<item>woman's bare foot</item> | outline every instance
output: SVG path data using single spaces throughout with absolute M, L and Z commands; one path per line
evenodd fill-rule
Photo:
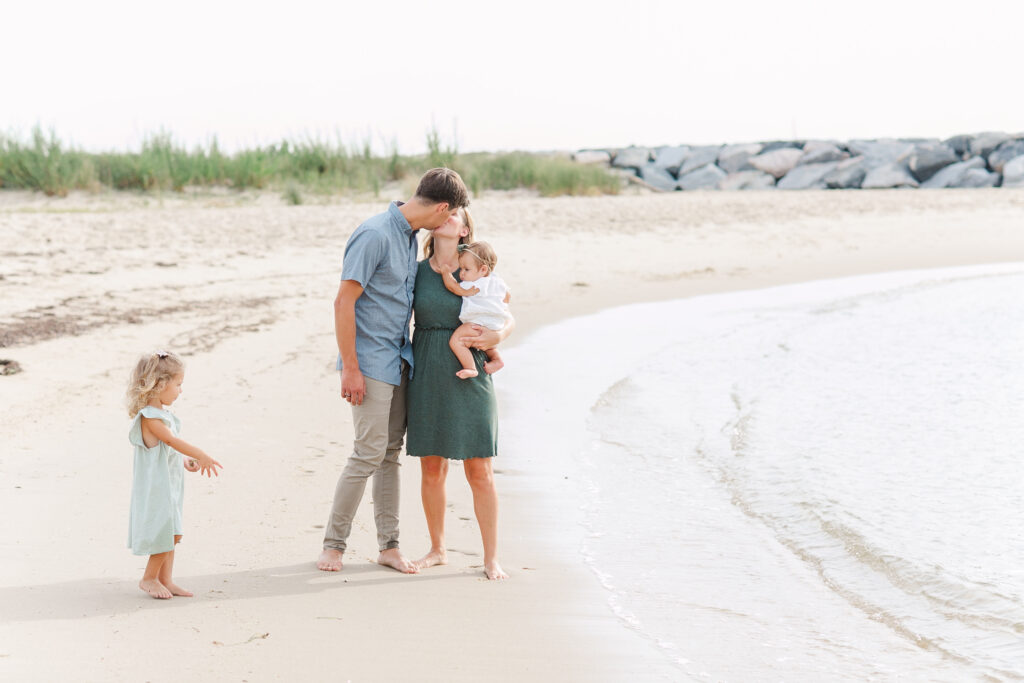
M 489 374 L 493 374 L 503 368 L 504 364 L 503 360 L 499 359 L 487 361 L 483 366 L 485 373 Z
M 343 552 L 336 549 L 324 549 L 320 555 L 317 562 L 317 567 L 319 570 L 333 572 L 341 571 L 343 564 L 342 560 Z
M 180 587 L 172 582 L 163 582 L 163 585 L 170 591 L 172 595 L 176 596 L 187 597 L 193 597 L 194 595 L 192 592 Z
M 485 574 L 489 580 L 503 580 L 509 578 L 508 574 L 504 572 L 496 560 L 493 560 L 489 562 L 485 562 L 484 568 Z
M 441 550 L 431 549 L 424 557 L 412 563 L 419 569 L 423 569 L 439 565 L 443 565 L 447 564 L 447 557 L 446 553 L 442 548 Z
M 465 379 L 475 377 L 478 375 L 478 371 L 474 369 L 461 369 L 455 375 L 461 379 Z
M 158 599 L 168 599 L 172 598 L 172 594 L 165 586 L 155 579 L 142 579 L 139 583 L 139 588 L 150 595 L 152 597 Z
M 377 563 L 397 570 L 403 573 L 410 574 L 418 573 L 419 569 L 415 564 L 407 560 L 401 553 L 398 548 L 383 550 L 377 559 Z

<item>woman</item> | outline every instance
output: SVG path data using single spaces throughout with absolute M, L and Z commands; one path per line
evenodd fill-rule
M 449 337 L 460 324 L 459 316 L 462 300 L 445 288 L 441 275 L 446 270 L 458 275 L 458 244 L 473 242 L 473 221 L 467 209 L 462 208 L 428 236 L 424 244 L 425 258 L 419 263 L 414 290 L 415 332 L 413 338 L 414 368 L 408 391 L 407 454 L 421 458 L 421 494 L 431 542 L 430 552 L 415 563 L 420 569 L 446 563 L 444 528 L 446 505 L 445 483 L 450 460 L 461 460 L 473 494 L 474 506 L 484 545 L 484 570 L 488 579 L 497 580 L 508 578 L 496 559 L 498 500 L 491 467 L 497 444 L 497 406 L 492 379 L 482 368 L 488 357 L 481 349 L 495 346 L 507 337 L 513 326 L 513 321 L 498 333 L 481 327 L 472 349 L 478 372 L 475 378 L 461 379 L 455 375 L 461 366 L 449 347 Z

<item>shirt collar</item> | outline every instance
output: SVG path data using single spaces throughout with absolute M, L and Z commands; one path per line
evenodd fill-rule
M 398 207 L 404 205 L 404 202 L 398 201 L 393 201 L 389 206 L 389 213 L 393 223 L 396 227 L 402 230 L 407 236 L 412 237 L 415 232 L 408 221 Z

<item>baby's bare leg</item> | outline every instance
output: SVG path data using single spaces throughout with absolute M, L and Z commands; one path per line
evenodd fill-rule
M 458 340 L 461 336 L 474 334 L 471 326 L 467 324 L 462 324 L 451 336 L 449 342 L 450 347 L 463 369 L 455 373 L 459 378 L 464 379 L 477 376 L 478 375 L 472 353 L 473 352 Z
M 168 557 L 173 551 L 150 556 L 143 577 L 138 584 L 140 589 L 157 599 L 171 599 L 172 593 L 159 581 L 159 575 Z
M 158 576 L 160 583 L 164 585 L 174 596 L 193 597 L 193 593 L 179 586 L 174 583 L 172 577 L 174 558 L 174 551 L 171 551 L 162 568 Z M 179 543 L 181 539 L 181 535 L 175 535 L 174 540 L 175 544 Z
M 504 363 L 497 349 L 490 349 L 486 351 L 489 360 L 484 365 L 484 371 L 488 374 L 493 374 L 504 367 Z

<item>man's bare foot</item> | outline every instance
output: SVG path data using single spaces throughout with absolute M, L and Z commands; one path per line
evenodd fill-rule
M 194 595 L 192 592 L 178 586 L 172 582 L 164 582 L 163 585 L 170 591 L 172 595 L 176 596 L 187 597 L 193 597 Z
M 397 570 L 403 573 L 410 574 L 418 573 L 419 569 L 415 564 L 407 560 L 401 553 L 398 548 L 383 550 L 377 559 L 377 563 Z
M 317 562 L 317 568 L 323 571 L 336 572 L 341 570 L 343 566 L 342 558 L 343 552 L 336 549 L 324 549 L 320 555 Z
M 419 569 L 423 569 L 439 565 L 443 565 L 447 564 L 447 556 L 444 550 L 439 550 L 431 549 L 424 557 L 412 563 Z
M 473 369 L 461 369 L 455 375 L 461 379 L 465 379 L 469 378 L 476 377 L 478 374 L 477 370 Z
M 155 579 L 144 579 L 139 581 L 139 588 L 150 595 L 152 597 L 158 599 L 168 599 L 172 598 L 172 594 L 165 586 Z
M 489 374 L 493 374 L 503 368 L 504 364 L 503 360 L 499 359 L 487 361 L 483 366 L 485 373 Z
M 509 578 L 508 574 L 504 572 L 496 560 L 489 561 L 491 562 L 486 562 L 484 566 L 485 574 L 489 580 L 503 580 Z

